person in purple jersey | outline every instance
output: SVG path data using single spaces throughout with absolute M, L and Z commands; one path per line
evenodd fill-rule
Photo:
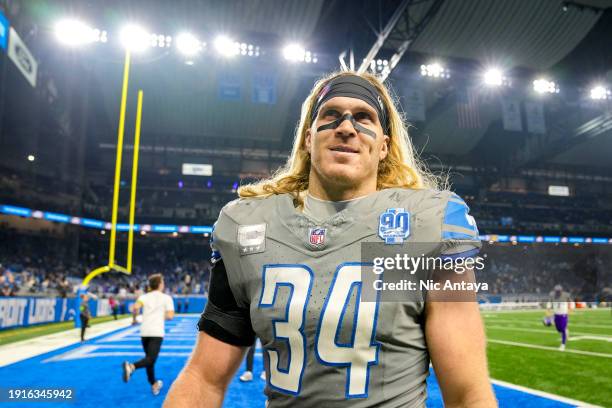
M 561 285 L 556 285 L 550 295 L 550 299 L 547 305 L 547 316 L 544 320 L 544 324 L 547 326 L 551 326 L 553 322 L 557 331 L 561 334 L 561 343 L 559 350 L 564 351 L 568 336 L 568 319 L 569 321 L 568 313 L 570 308 L 571 298 L 568 292 L 564 292 Z

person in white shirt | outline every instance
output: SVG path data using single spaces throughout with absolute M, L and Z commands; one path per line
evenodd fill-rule
M 153 274 L 148 279 L 149 292 L 139 297 L 134 305 L 133 312 L 133 324 L 137 324 L 137 317 L 142 309 L 142 324 L 140 329 L 142 345 L 145 352 L 145 357 L 133 363 L 126 361 L 123 364 L 123 378 L 124 382 L 128 382 L 133 372 L 137 369 L 146 367 L 147 377 L 154 395 L 158 395 L 163 385 L 162 381 L 155 378 L 154 366 L 160 350 L 164 335 L 165 324 L 165 320 L 171 320 L 174 316 L 174 306 L 172 298 L 168 295 L 163 293 L 164 287 L 163 275 L 159 274 Z

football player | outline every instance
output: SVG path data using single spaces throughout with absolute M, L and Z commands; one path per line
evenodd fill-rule
M 362 299 L 361 242 L 378 242 L 390 245 L 415 242 L 435 242 L 437 257 L 472 256 L 480 247 L 478 231 L 465 203 L 452 192 L 438 190 L 436 182 L 416 158 L 404 123 L 386 87 L 373 75 L 345 72 L 332 74 L 317 83 L 304 103 L 292 153 L 285 167 L 269 179 L 239 189 L 240 198 L 223 207 L 213 233 L 213 261 L 208 304 L 198 324 L 200 332 L 193 354 L 171 389 L 165 403 L 167 407 L 221 407 L 226 389 L 256 333 L 262 342 L 266 372 L 267 407 L 425 407 L 426 383 L 431 360 L 447 407 L 491 407 L 497 405 L 488 376 L 483 325 L 476 302 L 370 302 Z
M 553 322 L 557 331 L 561 334 L 561 343 L 559 347 L 559 351 L 564 351 L 568 337 L 569 308 L 572 303 L 571 298 L 569 293 L 564 291 L 563 290 L 561 285 L 556 285 L 550 294 L 550 298 L 547 304 L 547 316 L 544 320 L 544 324 L 547 326 L 551 326 Z M 553 316 L 551 320 L 551 315 Z

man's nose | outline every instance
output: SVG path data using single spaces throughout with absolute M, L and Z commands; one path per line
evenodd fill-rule
M 353 120 L 352 116 L 345 115 L 341 119 L 341 121 L 336 129 L 336 135 L 346 137 L 356 136 L 357 132 L 353 124 Z

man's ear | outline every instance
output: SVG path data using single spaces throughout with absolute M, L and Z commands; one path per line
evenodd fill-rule
M 312 133 L 310 128 L 306 130 L 305 143 L 305 148 L 308 153 L 311 154 L 311 148 L 312 144 L 311 143 L 311 137 Z
M 389 150 L 388 144 L 390 139 L 389 136 L 385 135 L 383 135 L 383 142 L 381 146 L 379 157 L 380 162 L 381 161 L 383 160 L 387 157 L 388 153 L 388 148 Z

